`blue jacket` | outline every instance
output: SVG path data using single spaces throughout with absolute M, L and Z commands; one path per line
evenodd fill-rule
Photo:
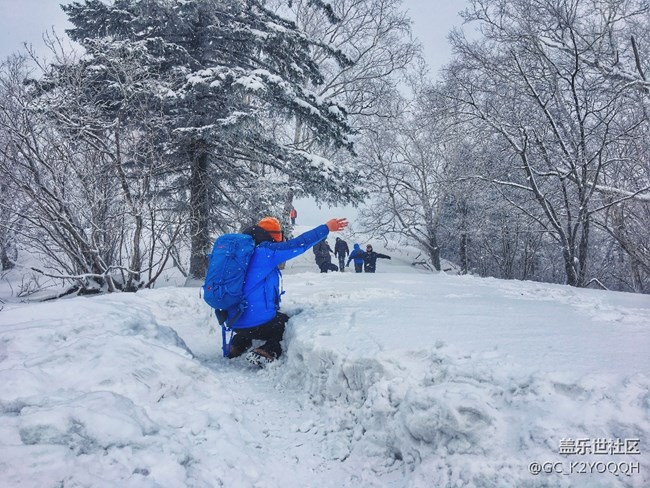
M 360 245 L 356 242 L 353 247 L 353 251 L 349 254 L 349 258 L 347 264 L 348 265 L 349 265 L 351 260 L 354 260 L 355 264 L 362 264 L 363 262 L 363 258 L 365 254 L 360 248 Z
M 327 236 L 329 232 L 328 227 L 324 224 L 285 242 L 275 242 L 268 241 L 260 243 L 256 248 L 248 266 L 244 287 L 244 293 L 247 297 L 248 305 L 246 309 L 233 325 L 234 329 L 256 327 L 274 318 L 280 306 L 282 290 L 280 286 L 281 274 L 278 265 L 300 255 Z M 228 319 L 232 319 L 237 310 L 229 310 Z

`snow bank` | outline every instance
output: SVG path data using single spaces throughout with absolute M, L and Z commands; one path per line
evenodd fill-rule
M 285 337 L 286 355 L 266 370 L 251 369 L 242 359 L 230 361 L 220 358 L 220 335 L 214 333 L 215 320 L 195 288 L 167 288 L 130 294 L 69 299 L 39 304 L 8 304 L 0 314 L 0 485 L 28 487 L 59 486 L 190 487 L 237 486 L 408 487 L 500 487 L 571 486 L 644 487 L 650 484 L 646 461 L 650 428 L 650 300 L 647 296 L 420 272 L 397 259 L 379 261 L 377 274 L 317 273 L 311 252 L 287 264 L 283 308 L 292 315 Z M 641 463 L 638 473 L 529 474 L 530 462 L 568 465 L 572 462 Z M 561 455 L 560 445 L 567 440 L 640 440 L 640 453 Z
M 527 471 L 530 462 L 639 462 L 641 456 L 563 456 L 558 453 L 561 439 L 648 439 L 650 431 L 650 364 L 647 354 L 650 304 L 647 297 L 579 290 L 559 286 L 430 275 L 390 275 L 390 286 L 378 286 L 388 275 L 341 276 L 324 286 L 323 280 L 303 278 L 306 285 L 314 288 L 300 298 L 310 304 L 294 316 L 287 338 L 289 353 L 282 379 L 306 391 L 334 417 L 331 422 L 347 426 L 356 442 L 350 449 L 384 457 L 387 464 L 405 463 L 410 486 L 550 486 L 644 486 L 649 475 L 614 476 L 604 481 L 602 473 L 583 479 L 560 475 L 535 478 Z M 359 281 L 360 287 L 352 291 L 347 287 L 349 277 Z M 617 305 L 634 303 L 638 308 Z

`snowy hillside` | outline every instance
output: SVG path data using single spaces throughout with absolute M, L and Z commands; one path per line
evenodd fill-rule
M 317 273 L 312 251 L 288 263 L 284 276 L 283 309 L 292 316 L 285 337 L 285 356 L 265 370 L 252 369 L 243 359 L 223 360 L 216 322 L 195 288 L 169 287 L 148 291 L 34 304 L 8 304 L 0 314 L 0 486 L 5 487 L 401 487 L 650 487 L 650 300 L 648 296 L 570 288 L 563 286 L 435 274 L 414 269 L 404 256 L 378 261 L 377 274 Z M 548 473 L 530 474 L 529 466 L 537 461 Z M 394 253 L 374 243 L 378 252 Z

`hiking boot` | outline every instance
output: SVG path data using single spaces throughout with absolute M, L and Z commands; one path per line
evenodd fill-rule
M 250 363 L 257 366 L 262 367 L 273 362 L 276 358 L 274 354 L 266 352 L 261 347 L 249 352 L 246 356 L 246 360 Z

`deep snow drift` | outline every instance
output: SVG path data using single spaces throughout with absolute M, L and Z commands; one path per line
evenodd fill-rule
M 375 244 L 375 250 L 394 255 L 393 261 L 379 260 L 377 274 L 317 273 L 311 251 L 288 264 L 284 277 L 283 309 L 292 316 L 285 337 L 285 356 L 266 370 L 253 369 L 242 359 L 230 361 L 221 358 L 221 338 L 210 310 L 201 300 L 198 289 L 170 287 L 155 290 L 35 304 L 8 304 L 0 313 L 0 486 L 5 487 L 312 487 L 520 487 L 525 486 L 650 487 L 650 297 L 535 283 L 453 276 L 417 271 L 408 265 L 408 259 Z M 529 464 L 539 462 L 550 473 L 530 474 Z

